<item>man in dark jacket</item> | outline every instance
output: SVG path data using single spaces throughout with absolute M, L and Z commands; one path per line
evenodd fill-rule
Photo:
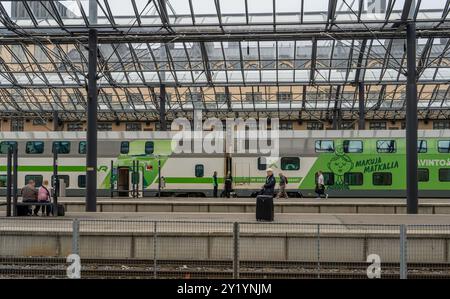
M 232 183 L 233 179 L 229 170 L 225 178 L 224 189 L 224 195 L 226 198 L 230 198 L 230 194 L 232 190 Z
M 218 186 L 217 171 L 214 171 L 213 176 L 213 197 L 215 197 L 216 199 L 218 192 Z
M 262 194 L 265 195 L 269 195 L 273 196 L 274 192 L 275 184 L 276 186 L 276 181 L 273 174 L 273 170 L 270 168 L 269 167 L 266 171 L 267 174 L 265 183 L 263 187 Z

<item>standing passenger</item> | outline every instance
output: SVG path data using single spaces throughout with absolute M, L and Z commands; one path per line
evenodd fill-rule
M 265 184 L 263 185 L 262 192 L 261 190 L 262 195 L 269 195 L 273 197 L 274 193 L 274 189 L 276 184 L 276 181 L 273 174 L 273 170 L 270 168 L 269 167 L 266 171 L 267 174 Z
M 35 188 L 35 184 L 34 180 L 29 180 L 27 185 L 24 186 L 21 191 L 22 198 L 22 202 L 26 203 L 30 203 L 37 202 L 37 192 Z M 36 216 L 39 209 L 37 205 L 34 210 L 34 211 L 33 215 Z M 31 205 L 28 209 L 28 215 L 32 215 L 32 210 Z
M 218 182 L 217 175 L 217 171 L 214 171 L 213 176 L 213 197 L 216 198 L 217 198 L 218 188 Z
M 277 199 L 281 197 L 288 199 L 288 196 L 285 190 L 286 186 L 287 182 L 288 184 L 287 177 L 281 173 L 279 175 L 280 180 L 279 183 L 280 189 L 276 197 Z
M 232 178 L 231 173 L 232 172 L 228 171 L 225 180 L 224 189 L 225 197 L 230 198 L 230 194 L 232 190 Z
M 329 194 L 325 193 L 325 188 L 324 177 L 322 171 L 318 171 L 317 176 L 316 188 L 316 192 L 318 196 L 317 199 L 323 198 L 322 197 L 323 194 L 327 200 Z
M 38 201 L 41 203 L 50 203 L 50 193 L 47 187 L 48 187 L 48 180 L 44 180 L 42 186 L 39 188 L 38 193 Z M 45 206 L 42 206 L 42 216 L 47 215 L 45 216 L 49 216 L 51 210 L 51 206 L 49 205 Z M 40 206 L 37 206 L 36 209 L 36 214 L 38 214 Z

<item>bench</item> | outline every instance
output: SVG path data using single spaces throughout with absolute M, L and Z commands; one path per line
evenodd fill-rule
M 19 207 L 30 206 L 54 206 L 54 204 L 50 202 L 18 202 L 16 205 L 16 211 Z
M 49 202 L 19 202 L 18 201 L 17 206 L 50 206 L 54 204 L 50 202 Z

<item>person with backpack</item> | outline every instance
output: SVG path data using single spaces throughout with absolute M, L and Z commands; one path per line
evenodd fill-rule
M 288 183 L 287 177 L 280 172 L 279 175 L 279 184 L 280 188 L 278 193 L 276 197 L 278 199 L 281 197 L 288 199 L 288 196 L 285 190 Z
M 316 174 L 316 188 L 315 192 L 317 193 L 317 199 L 321 199 L 324 195 L 326 200 L 328 197 L 328 195 L 325 190 L 325 182 L 323 174 L 321 170 L 319 170 Z
M 38 193 L 38 202 L 43 203 L 50 203 L 51 199 L 51 197 L 50 193 L 48 189 L 48 184 L 49 184 L 48 180 L 44 180 L 42 186 L 39 188 Z M 45 216 L 49 216 L 51 211 L 52 210 L 50 205 L 45 205 L 47 206 L 42 206 L 42 216 L 47 215 Z M 37 214 L 39 211 L 40 206 L 37 206 L 35 213 Z

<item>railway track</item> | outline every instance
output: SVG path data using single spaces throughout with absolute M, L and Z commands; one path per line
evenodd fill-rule
M 82 259 L 81 278 L 114 278 L 123 279 L 176 278 L 194 279 L 203 278 L 221 278 L 226 279 L 233 278 L 233 261 L 223 261 L 161 260 L 157 261 L 156 268 L 153 260 L 145 260 L 133 259 L 129 260 L 117 259 Z M 366 270 L 368 263 L 330 262 L 317 262 L 265 261 L 240 261 L 239 266 L 239 278 L 270 279 L 283 278 L 288 279 L 341 278 L 362 279 L 367 278 Z M 13 257 L 9 258 L 1 257 L 0 262 L 0 278 L 65 278 L 67 264 L 63 258 L 17 258 Z M 429 279 L 450 279 L 450 264 L 426 263 L 409 263 L 408 268 L 408 278 Z M 382 278 L 399 278 L 399 263 L 387 263 L 382 265 Z

